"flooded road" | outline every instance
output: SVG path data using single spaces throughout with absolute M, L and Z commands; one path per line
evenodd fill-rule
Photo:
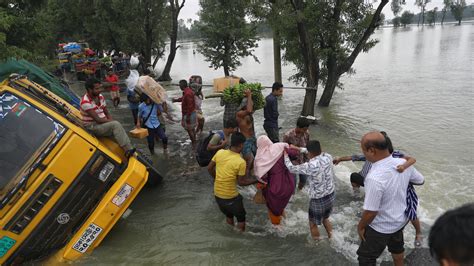
M 457 27 L 452 25 L 406 29 L 380 29 L 374 36 L 381 42 L 367 54 L 360 55 L 355 64 L 356 75 L 343 78 L 344 90 L 337 89 L 330 107 L 315 110 L 319 123 L 310 128 L 311 138 L 320 140 L 324 150 L 337 157 L 360 152 L 359 139 L 368 130 L 383 130 L 388 132 L 396 148 L 417 159 L 416 167 L 426 177 L 426 185 L 417 189 L 420 200 L 419 215 L 425 237 L 423 245 L 427 246 L 426 240 L 429 227 L 440 214 L 449 209 L 474 200 L 474 183 L 472 176 L 474 169 L 474 123 L 472 62 L 473 38 L 472 23 Z M 214 200 L 210 178 L 205 168 L 200 168 L 195 161 L 185 132 L 179 124 L 167 124 L 170 154 L 164 155 L 159 144 L 152 159 L 165 176 L 163 184 L 156 188 L 144 190 L 132 206 L 133 214 L 118 224 L 94 253 L 78 264 L 156 264 L 160 265 L 235 264 L 351 265 L 356 263 L 356 251 L 359 241 L 356 230 L 362 205 L 362 196 L 353 196 L 349 180 L 350 173 L 361 168 L 361 164 L 349 162 L 336 166 L 336 205 L 331 219 L 334 227 L 334 239 L 315 242 L 310 239 L 307 221 L 308 196 L 305 190 L 296 193 L 287 208 L 287 216 L 281 227 L 273 227 L 268 220 L 265 205 L 254 205 L 251 200 L 256 190 L 250 186 L 241 190 L 247 212 L 247 232 L 242 234 L 228 227 Z M 200 53 L 192 54 L 197 44 L 185 42 L 178 51 L 172 71 L 173 84 L 194 74 L 202 75 L 205 84 L 211 84 L 213 78 L 222 76 L 222 72 L 210 69 Z M 264 38 L 256 52 L 262 64 L 254 63 L 250 57 L 242 60 L 243 66 L 234 73 L 250 81 L 270 85 L 273 81 L 272 41 Z M 303 102 L 304 90 L 285 90 L 280 107 L 280 123 L 283 128 L 282 133 L 294 127 Z M 206 119 L 205 130 L 221 128 L 223 110 L 218 99 L 208 99 L 203 102 L 203 109 Z M 112 115 L 121 122 L 127 130 L 132 128 L 132 119 L 124 94 L 121 105 L 115 109 L 109 104 Z M 414 231 L 410 224 L 405 230 L 406 248 L 413 249 Z M 263 133 L 263 111 L 255 113 L 257 135 Z M 166 86 L 170 98 L 181 94 L 177 86 Z M 291 65 L 285 65 L 282 72 L 285 79 L 293 73 Z M 147 152 L 146 140 L 134 140 L 138 147 Z M 180 105 L 174 105 L 176 118 L 180 117 Z M 204 94 L 212 93 L 210 88 L 204 88 Z M 388 254 L 384 254 L 381 260 L 390 260 Z M 284 86 L 296 85 L 284 80 Z

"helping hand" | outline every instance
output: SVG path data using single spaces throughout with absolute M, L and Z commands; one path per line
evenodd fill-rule
M 405 169 L 404 165 L 398 165 L 396 168 L 399 173 L 405 172 L 404 171 Z

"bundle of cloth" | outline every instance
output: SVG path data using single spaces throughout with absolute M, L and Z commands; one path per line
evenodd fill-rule
M 151 77 L 146 75 L 140 77 L 137 70 L 130 70 L 130 74 L 126 80 L 127 88 L 130 90 L 134 90 L 141 95 L 143 93 L 150 97 L 152 101 L 158 104 L 164 103 L 168 98 L 165 89 L 157 82 Z
M 268 209 L 269 217 L 273 225 L 274 224 L 280 224 L 285 209 L 295 189 L 295 178 L 286 167 L 284 161 L 284 152 L 286 148 L 290 157 L 296 157 L 298 152 L 297 150 L 291 149 L 287 143 L 274 143 L 266 136 L 264 135 L 257 138 L 257 151 L 254 162 L 254 174 L 261 182 L 265 184 L 262 189 L 263 196 L 265 197 L 266 205 Z

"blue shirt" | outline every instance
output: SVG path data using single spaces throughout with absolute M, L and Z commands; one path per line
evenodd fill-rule
M 160 122 L 158 118 L 157 111 L 158 110 L 160 110 L 160 112 L 163 112 L 162 106 L 159 104 L 154 103 L 149 105 L 144 104 L 146 103 L 141 103 L 138 108 L 138 110 L 139 108 L 138 115 L 141 120 L 145 120 L 149 115 L 149 117 L 144 125 L 148 128 L 157 128 L 160 126 Z M 152 110 L 153 105 L 154 106 L 153 111 Z M 151 110 L 152 112 L 150 115 Z
M 269 94 L 265 99 L 266 101 L 264 109 L 264 118 L 265 118 L 264 122 L 264 126 L 271 128 L 275 128 L 278 129 L 278 119 L 279 115 L 278 110 L 278 101 L 277 97 L 272 94 Z

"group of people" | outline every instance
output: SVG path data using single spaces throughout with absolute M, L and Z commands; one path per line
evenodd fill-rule
M 271 224 L 280 224 L 285 209 L 296 188 L 301 190 L 307 183 L 309 199 L 308 217 L 311 236 L 315 239 L 320 239 L 319 225 L 324 227 L 328 238 L 332 237 L 333 229 L 329 219 L 336 199 L 334 166 L 343 161 L 366 161 L 360 173 L 351 173 L 350 180 L 356 194 L 360 186 L 365 187 L 364 210 L 357 227 L 361 242 L 357 251 L 359 263 L 363 265 L 375 265 L 376 260 L 387 246 L 396 265 L 402 265 L 404 256 L 403 229 L 410 219 L 416 230 L 416 246 L 421 244 L 421 234 L 420 223 L 416 216 L 417 198 L 413 185 L 422 185 L 425 179 L 413 166 L 415 159 L 394 150 L 390 139 L 385 132 L 370 132 L 364 135 L 360 142 L 363 155 L 356 155 L 334 158 L 322 149 L 321 143 L 316 140 L 311 140 L 308 132 L 309 122 L 303 117 L 297 118 L 296 127 L 283 134 L 283 141 L 279 143 L 278 110 L 278 98 L 283 92 L 283 84 L 275 82 L 270 95 L 266 97 L 264 129 L 268 134 L 256 137 L 253 116 L 253 103 L 250 91 L 245 91 L 245 97 L 239 106 L 226 109 L 223 130 L 215 132 L 206 148 L 214 154 L 207 168 L 214 181 L 214 194 L 217 205 L 226 218 L 227 223 L 234 226 L 236 218 L 238 230 L 245 231 L 246 213 L 242 197 L 238 191 L 237 185 L 244 186 L 255 184 L 264 196 Z M 85 83 L 87 92 L 81 99 L 81 110 L 85 128 L 99 136 L 113 136 L 124 150 L 126 156 L 131 156 L 135 151 L 122 126 L 110 116 L 103 97 L 100 92 L 102 86 L 100 81 L 92 78 Z M 147 91 L 146 86 L 142 86 L 139 100 L 134 96 L 139 108 L 134 114 L 136 127 L 145 126 L 149 131 L 148 143 L 151 153 L 154 149 L 154 138 L 159 137 L 163 142 L 163 149 L 167 148 L 167 137 L 159 117 L 167 113 L 166 101 L 157 102 Z M 196 143 L 196 132 L 199 121 L 197 117 L 198 107 L 196 103 L 196 93 L 188 87 L 186 80 L 181 80 L 179 84 L 184 96 L 172 100 L 182 103 L 182 117 L 181 124 L 188 134 L 194 147 Z M 439 240 L 430 235 L 430 246 L 432 241 L 438 241 L 432 252 L 439 253 Z M 456 258 L 441 254 L 447 260 Z M 157 96 L 165 92 L 156 92 Z

